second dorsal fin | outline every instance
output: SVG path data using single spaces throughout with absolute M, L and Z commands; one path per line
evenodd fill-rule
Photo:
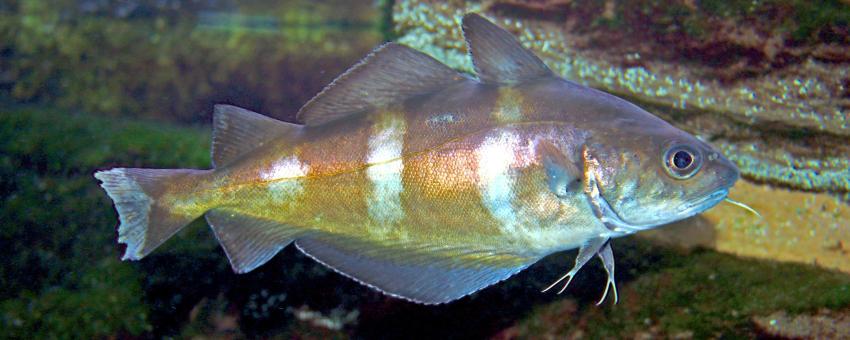
M 308 126 L 315 126 L 374 108 L 398 102 L 410 97 L 431 92 L 463 79 L 461 74 L 427 55 L 408 47 L 394 43 L 388 43 L 378 48 L 360 62 L 341 75 L 300 109 L 297 115 L 298 120 Z
M 464 16 L 462 24 L 463 30 L 477 75 L 482 82 L 493 83 L 514 84 L 529 80 L 551 75 L 551 70 L 535 55 L 529 50 L 523 47 L 514 36 L 476 13 L 471 13 Z

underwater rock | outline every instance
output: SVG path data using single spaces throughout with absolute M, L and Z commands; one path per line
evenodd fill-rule
M 505 338 L 543 338 L 547 339 L 580 338 L 596 339 L 623 338 L 635 339 L 674 338 L 763 338 L 756 335 L 776 334 L 781 339 L 788 333 L 793 338 L 846 338 L 846 332 L 829 333 L 822 329 L 797 327 L 794 333 L 786 332 L 792 328 L 787 326 L 782 333 L 766 330 L 756 323 L 761 317 L 781 311 L 792 313 L 805 313 L 816 310 L 827 319 L 846 323 L 850 275 L 794 264 L 746 259 L 705 250 L 685 255 L 667 255 L 668 264 L 656 264 L 655 271 L 642 273 L 636 277 L 620 280 L 620 302 L 616 305 L 583 308 L 581 303 L 575 306 L 581 295 L 560 299 L 538 306 L 499 334 Z M 602 282 L 601 276 L 597 281 L 598 287 Z M 836 333 L 837 337 L 823 336 Z M 579 282 L 592 279 L 582 278 Z
M 639 103 L 675 125 L 713 143 L 741 168 L 743 176 L 749 179 L 809 191 L 828 192 L 846 196 L 850 191 L 850 131 L 850 70 L 847 51 L 850 38 L 842 30 L 821 22 L 817 8 L 803 8 L 799 14 L 780 7 L 776 15 L 788 20 L 755 24 L 735 22 L 726 12 L 752 13 L 762 9 L 712 8 L 714 15 L 703 18 L 689 13 L 704 9 L 688 1 L 662 5 L 637 1 L 615 2 L 595 2 L 494 0 L 477 2 L 404 0 L 396 3 L 393 9 L 393 20 L 401 42 L 431 55 L 453 67 L 472 72 L 472 68 L 459 27 L 460 17 L 466 12 L 480 12 L 514 33 L 552 68 L 568 79 L 613 93 Z M 608 32 L 631 31 L 644 36 L 623 34 L 603 39 L 592 33 L 596 27 L 608 27 Z M 621 27 L 635 20 L 628 15 L 654 21 L 648 27 Z M 795 42 L 795 36 L 827 36 L 810 44 Z M 830 2 L 823 10 L 846 12 L 846 4 Z M 785 22 L 804 19 L 812 21 L 796 24 L 786 35 Z M 701 39 L 689 38 L 688 30 Z M 810 15 L 813 19 L 792 16 Z
M 19 102 L 39 102 L 64 108 L 113 115 L 198 123 L 208 122 L 211 106 L 217 103 L 237 104 L 265 112 L 275 117 L 291 119 L 299 107 L 347 67 L 367 54 L 382 38 L 377 26 L 380 13 L 373 4 L 354 1 L 288 1 L 279 3 L 218 1 L 215 5 L 208 1 L 55 1 L 33 0 L 6 9 L 0 2 L 0 96 Z
M 763 337 L 793 339 L 811 338 L 816 339 L 833 339 L 850 338 L 850 312 L 846 311 L 842 312 L 832 312 L 828 310 L 822 310 L 813 315 L 789 315 L 785 311 L 776 312 L 767 316 L 754 317 L 753 321 Z
M 660 243 L 680 247 L 706 247 L 742 256 L 789 262 L 806 263 L 850 273 L 850 217 L 850 207 L 839 199 L 831 195 L 800 192 L 740 180 L 728 195 L 735 200 L 745 202 L 761 214 L 760 218 L 741 208 L 728 204 L 720 204 L 697 217 L 643 233 L 638 235 Z

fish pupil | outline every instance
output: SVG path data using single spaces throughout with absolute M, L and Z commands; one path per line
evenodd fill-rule
M 691 154 L 685 151 L 679 151 L 674 154 L 673 163 L 677 169 L 684 169 L 691 165 L 693 161 L 693 158 Z

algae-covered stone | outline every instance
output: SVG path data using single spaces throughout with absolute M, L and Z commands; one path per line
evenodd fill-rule
M 458 26 L 459 18 L 466 12 L 482 12 L 513 32 L 551 67 L 566 78 L 620 95 L 640 103 L 676 125 L 717 145 L 739 166 L 745 177 L 806 190 L 844 194 L 850 192 L 850 146 L 845 142 L 850 135 L 848 84 L 850 77 L 850 39 L 847 34 L 850 9 L 847 4 L 831 1 L 825 4 L 793 1 L 759 2 L 733 2 L 725 6 L 719 2 L 668 2 L 646 1 L 566 2 L 511 1 L 441 2 L 407 0 L 396 2 L 393 19 L 401 41 L 455 67 L 472 70 Z M 773 16 L 763 16 L 759 13 L 777 13 Z
M 797 312 L 810 312 L 823 308 L 841 310 L 850 304 L 850 275 L 834 272 L 826 272 L 807 266 L 795 264 L 781 264 L 758 260 L 747 260 L 712 252 L 698 252 L 675 261 L 656 272 L 643 275 L 621 286 L 620 304 L 599 308 L 579 308 L 573 300 L 568 299 L 539 307 L 505 333 L 523 337 L 558 337 L 582 335 L 591 338 L 641 338 L 648 337 L 675 338 L 752 337 L 759 333 L 758 327 L 752 322 L 753 318 L 781 310 Z
M 52 1 L 15 1 L 6 7 L 0 0 L 0 95 L 21 102 L 42 101 L 70 109 L 78 109 L 106 114 L 197 122 L 209 117 L 209 108 L 214 104 L 224 102 L 239 104 L 280 117 L 290 117 L 307 100 L 347 67 L 355 62 L 382 40 L 377 24 L 378 8 L 370 3 L 338 1 L 319 2 L 289 1 L 280 3 L 216 1 L 168 2 L 130 1 L 122 3 L 72 0 Z M 324 70 L 324 72 L 306 72 L 302 70 Z
M 828 58 L 816 50 L 844 46 L 850 52 L 850 36 L 833 31 L 847 29 L 850 6 L 832 1 L 822 5 L 791 1 L 758 3 L 680 2 L 664 3 L 635 0 L 620 2 L 546 2 L 524 1 L 436 2 L 408 0 L 395 3 L 393 18 L 402 41 L 458 68 L 472 70 L 458 26 L 459 18 L 466 12 L 482 12 L 515 33 L 521 41 L 566 78 L 624 96 L 678 126 L 719 147 L 727 157 L 738 165 L 748 182 L 739 183 L 729 196 L 754 207 L 765 217 L 760 221 L 739 208 L 724 205 L 708 212 L 704 218 L 686 222 L 691 233 L 705 223 L 702 233 L 684 241 L 680 230 L 657 232 L 661 239 L 695 243 L 731 253 L 777 260 L 810 263 L 850 272 L 850 256 L 846 245 L 850 240 L 850 206 L 844 202 L 850 194 L 850 134 L 848 85 L 850 58 Z M 778 8 L 794 8 L 794 12 L 781 12 L 777 20 L 757 19 L 759 13 Z M 737 23 L 758 30 L 746 34 L 724 31 Z M 781 66 L 776 64 L 783 54 L 796 55 Z M 761 55 L 759 62 L 745 59 L 749 52 Z M 822 193 L 809 193 L 773 188 L 769 185 Z M 736 67 L 741 71 L 731 75 L 720 71 Z

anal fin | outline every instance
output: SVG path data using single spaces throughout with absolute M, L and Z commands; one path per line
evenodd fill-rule
M 293 241 L 296 236 L 302 232 L 298 229 L 287 225 L 272 221 L 260 219 L 222 209 L 212 209 L 205 214 L 206 218 L 223 248 L 235 272 L 240 273 L 249 272 L 268 261 L 282 249 Z
M 535 262 L 538 258 L 527 258 L 506 254 L 488 253 L 484 252 L 478 253 L 456 249 L 452 250 L 442 247 L 413 246 L 397 245 L 387 246 L 341 238 L 324 237 L 314 234 L 297 240 L 296 245 L 301 251 L 323 264 L 346 276 L 389 295 L 425 304 L 438 304 L 452 301 L 504 280 Z

